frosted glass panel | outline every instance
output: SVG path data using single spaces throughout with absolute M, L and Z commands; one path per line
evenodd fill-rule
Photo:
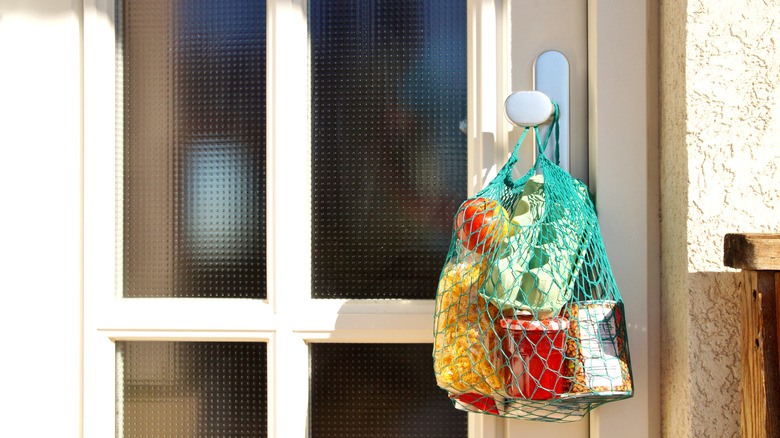
M 450 438 L 467 437 L 467 413 L 455 409 L 444 391 L 437 386 L 432 370 L 431 344 L 325 344 L 315 343 L 310 345 L 311 363 L 311 438 L 371 437 L 376 438 Z
M 314 298 L 383 298 L 434 299 L 438 278 L 451 239 L 452 217 L 467 193 L 467 138 L 460 128 L 466 117 L 466 0 L 437 0 L 311 0 L 310 7 L 312 127 L 313 291 Z
M 123 160 L 123 296 L 128 297 L 227 297 L 266 298 L 265 221 L 265 58 L 266 8 L 264 0 L 127 0 L 118 5 L 119 79 L 118 108 Z
M 157 437 L 188 438 L 237 436 L 256 437 L 267 437 L 267 387 L 266 344 L 261 343 L 121 341 L 117 343 L 118 361 L 118 437 L 123 438 L 147 438 Z

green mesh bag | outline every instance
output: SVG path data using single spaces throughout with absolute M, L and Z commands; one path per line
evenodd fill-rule
M 557 105 L 553 123 L 543 143 L 535 126 L 537 158 L 533 167 L 518 180 L 511 178 L 519 147 L 530 128 L 526 128 L 512 155 L 494 179 L 475 196 L 462 204 L 455 216 L 452 242 L 438 285 L 434 323 L 434 369 L 438 385 L 447 391 L 456 408 L 505 417 L 555 422 L 578 421 L 592 409 L 604 403 L 632 397 L 633 387 L 623 305 L 604 248 L 595 211 L 586 186 L 547 158 L 544 153 L 552 133 L 557 131 Z

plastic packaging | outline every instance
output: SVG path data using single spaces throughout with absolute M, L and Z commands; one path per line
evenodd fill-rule
M 435 322 L 434 368 L 438 385 L 453 394 L 474 393 L 495 396 L 504 396 L 504 383 L 506 371 L 505 360 L 501 350 L 501 342 L 504 332 L 496 322 L 500 315 L 497 308 L 476 294 L 479 286 L 484 280 L 486 263 L 461 262 L 447 266 L 440 280 Z
M 568 211 L 555 212 L 556 205 L 546 206 L 544 175 L 534 175 L 527 180 L 512 216 L 509 236 L 502 240 L 496 263 L 492 265 L 485 285 L 484 296 L 504 311 L 531 311 L 538 320 L 555 317 L 571 298 L 574 285 L 584 259 L 585 248 L 582 244 L 588 232 L 584 224 L 571 221 Z M 577 195 L 587 200 L 587 189 L 580 183 L 574 183 Z
M 459 409 L 479 413 L 486 413 L 496 415 L 500 415 L 504 412 L 505 401 L 504 397 L 490 396 L 474 393 L 465 393 L 463 394 L 450 394 L 449 397 Z

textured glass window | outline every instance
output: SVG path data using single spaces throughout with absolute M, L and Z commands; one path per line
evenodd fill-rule
M 123 296 L 128 297 L 227 297 L 266 298 L 265 223 L 265 72 L 266 8 L 264 0 L 124 0 L 117 6 L 119 79 L 118 108 L 123 164 Z
M 117 396 L 118 416 L 118 438 L 161 437 L 267 437 L 267 384 L 266 347 L 265 343 L 121 341 L 117 343 L 118 362 L 117 379 L 119 383 Z
M 467 137 L 459 128 L 466 115 L 466 0 L 310 0 L 309 5 L 312 118 L 313 297 L 318 298 L 373 298 L 434 299 L 439 274 L 450 242 L 454 212 L 467 195 Z
M 427 438 L 454 438 L 467 436 L 467 413 L 455 409 L 444 391 L 437 386 L 431 368 L 431 344 L 324 344 L 314 343 L 310 345 L 311 365 L 311 438 L 371 437 L 376 438 L 422 437 Z

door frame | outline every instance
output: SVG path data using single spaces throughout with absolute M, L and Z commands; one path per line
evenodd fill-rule
M 596 194 L 603 239 L 625 302 L 636 394 L 632 399 L 602 406 L 590 414 L 590 436 L 604 438 L 622 436 L 630 429 L 633 436 L 660 436 L 660 262 L 658 219 L 657 120 L 656 75 L 651 74 L 658 58 L 653 45 L 657 17 L 652 0 L 588 0 L 590 189 Z M 151 339 L 186 340 L 202 339 L 207 334 L 194 330 L 179 333 L 164 325 L 164 311 L 158 315 L 159 331 L 142 331 L 128 322 L 100 316 L 115 298 L 100 292 L 117 289 L 114 258 L 120 242 L 114 242 L 117 192 L 113 182 L 120 171 L 113 144 L 115 122 L 113 99 L 115 87 L 113 0 L 84 0 L 83 16 L 84 48 L 84 237 L 83 378 L 82 436 L 106 436 L 105 431 L 114 431 L 115 414 L 113 404 L 106 401 L 104 384 L 114 381 L 114 340 Z M 469 151 L 470 194 L 490 179 L 509 152 L 509 127 L 503 120 L 503 100 L 508 94 L 508 40 L 506 21 L 507 0 L 469 0 Z M 281 47 L 269 46 L 268 131 L 270 164 L 301 152 L 300 148 L 273 148 L 283 135 L 286 144 L 308 145 L 308 131 L 300 128 L 298 113 L 289 107 L 307 101 L 305 87 L 291 87 L 287 96 L 276 95 L 274 87 L 280 81 L 295 81 L 284 72 L 306 71 L 305 61 L 281 51 Z M 291 329 L 278 335 L 259 326 L 223 332 L 208 339 L 268 341 L 270 351 L 292 340 L 299 351 L 305 334 Z M 268 33 L 281 26 L 300 26 L 305 14 L 304 0 L 270 1 Z M 470 437 L 505 437 L 504 422 L 496 417 L 470 414 Z M 410 335 L 418 342 L 431 341 L 430 326 L 424 323 L 432 312 L 433 303 L 422 303 L 409 312 L 415 332 Z M 272 191 L 299 176 L 269 168 L 269 200 L 278 212 L 285 200 L 274 198 Z M 274 318 L 272 310 L 297 305 L 292 299 L 244 308 L 243 312 Z M 300 370 L 269 364 L 269 375 L 281 379 Z M 286 257 L 283 248 L 275 244 L 269 232 L 269 257 Z M 301 225 L 270 216 L 268 229 Z M 341 336 L 315 326 L 311 336 Z M 139 310 L 111 311 L 113 316 L 131 315 Z M 269 402 L 269 424 L 279 414 Z M 195 304 L 192 316 L 211 310 Z M 386 343 L 398 339 L 389 332 L 380 335 Z M 292 44 L 305 48 L 305 35 Z M 274 287 L 274 272 L 269 271 L 269 287 Z M 279 436 L 290 436 L 280 429 L 270 429 Z M 284 113 L 296 115 L 285 119 L 272 116 Z
M 604 242 L 615 277 L 625 303 L 635 396 L 628 400 L 602 406 L 591 416 L 591 435 L 606 438 L 624 436 L 626 431 L 631 431 L 632 436 L 658 437 L 661 433 L 660 388 L 660 198 L 658 142 L 657 6 L 652 0 L 589 0 L 589 85 L 590 186 L 594 192 Z

